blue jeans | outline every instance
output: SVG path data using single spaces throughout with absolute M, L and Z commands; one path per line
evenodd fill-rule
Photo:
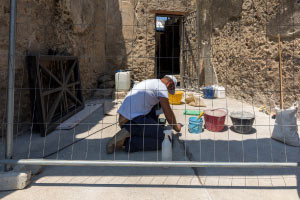
M 159 120 L 157 115 L 156 117 L 156 111 L 158 107 L 158 105 L 154 106 L 149 114 L 141 116 L 139 116 L 131 120 L 124 124 L 121 128 L 125 128 L 127 131 L 131 133 L 131 137 L 125 141 L 125 151 L 130 152 L 145 151 L 149 151 L 160 150 L 164 137 L 164 126 L 159 124 Z

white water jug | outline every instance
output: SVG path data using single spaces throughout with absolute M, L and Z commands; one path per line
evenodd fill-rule
M 130 71 L 126 71 L 124 72 L 117 72 L 115 75 L 115 88 L 117 92 L 120 91 L 129 91 L 130 87 L 130 75 L 131 75 Z
M 164 130 L 165 137 L 162 144 L 162 161 L 172 161 L 172 130 Z
M 225 88 L 221 86 L 215 85 L 211 86 L 214 88 L 214 97 L 217 98 L 225 98 L 226 97 Z

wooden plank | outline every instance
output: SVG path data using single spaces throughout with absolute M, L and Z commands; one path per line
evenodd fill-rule
M 68 100 L 66 92 L 64 92 L 64 104 L 65 108 L 67 111 L 68 113 L 69 109 Z
M 50 71 L 45 67 L 41 65 L 38 66 L 41 68 L 51 76 L 56 82 L 62 86 L 64 84 L 59 80 L 58 80 L 56 76 Z
M 63 61 L 72 60 L 76 60 L 77 58 L 78 57 L 71 56 L 67 56 L 51 55 L 39 55 L 39 59 L 42 61 Z
M 51 89 L 47 90 L 42 92 L 42 95 L 45 96 L 58 92 L 64 89 L 62 88 L 64 87 L 57 87 L 59 88 Z
M 174 15 L 183 16 L 187 14 L 187 12 L 175 11 L 158 10 L 151 10 L 150 13 L 160 15 Z
M 66 76 L 66 83 L 68 83 L 72 73 L 74 70 L 76 63 L 76 62 L 75 60 L 71 67 Z
M 278 34 L 278 45 L 279 61 L 279 67 L 280 83 L 280 108 L 283 109 L 284 109 L 283 93 L 283 87 L 282 72 L 282 52 L 281 47 L 280 34 Z
M 40 108 L 42 111 L 42 118 L 44 123 L 46 119 L 45 108 L 45 104 L 42 94 L 42 86 L 43 88 L 42 83 L 41 76 L 39 68 L 40 66 L 40 62 L 38 58 L 39 57 L 34 58 L 36 59 L 36 74 L 38 82 L 38 86 L 39 86 L 38 90 L 36 90 L 38 95 L 39 95 L 38 101 L 39 103 L 39 107 L 36 108 Z
M 76 98 L 78 97 L 73 94 L 72 93 L 71 91 L 67 89 L 66 91 L 69 95 L 75 102 L 75 103 L 79 103 L 81 106 L 83 103 L 80 99 Z
M 78 95 L 78 97 L 84 104 L 84 99 L 82 93 L 82 88 L 80 76 L 79 69 L 79 64 L 78 59 L 76 59 L 76 63 L 74 71 L 74 79 L 75 81 L 79 81 L 80 83 L 81 84 L 77 84 L 75 87 L 75 91 L 77 97 Z
M 63 94 L 63 91 L 61 91 L 54 103 L 53 103 L 49 113 L 48 114 L 47 119 L 44 121 L 48 124 L 52 122 L 51 121 L 53 117 L 59 103 Z

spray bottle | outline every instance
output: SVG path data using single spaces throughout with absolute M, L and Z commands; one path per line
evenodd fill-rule
M 164 138 L 162 145 L 162 161 L 172 161 L 172 130 L 164 130 L 165 137 Z

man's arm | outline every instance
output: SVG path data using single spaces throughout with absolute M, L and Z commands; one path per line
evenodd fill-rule
M 181 128 L 180 124 L 177 124 L 175 116 L 170 106 L 168 98 L 165 98 L 161 97 L 159 98 L 160 102 L 162 108 L 167 121 L 168 121 L 168 123 L 172 125 L 173 129 L 178 132 L 180 132 Z

